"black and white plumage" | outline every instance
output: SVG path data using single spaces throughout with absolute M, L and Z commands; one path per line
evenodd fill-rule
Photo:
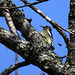
M 50 26 L 40 26 L 44 29 L 41 31 L 41 34 L 44 40 L 50 45 L 52 49 L 54 49 L 53 44 L 53 38 L 52 31 Z

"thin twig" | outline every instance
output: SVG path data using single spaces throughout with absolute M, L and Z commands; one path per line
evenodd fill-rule
M 41 69 L 41 75 L 45 75 L 45 74 Z
M 28 4 L 22 6 L 14 7 L 0 7 L 0 9 L 13 9 L 22 8 L 27 6 L 34 5 L 44 2 L 49 1 L 47 0 L 44 1 L 36 2 Z
M 18 58 L 18 54 L 16 52 L 15 55 L 16 53 L 15 58 L 15 64 L 17 64 Z M 15 71 L 15 75 L 18 75 L 18 70 L 16 69 Z
M 58 22 L 55 22 L 57 26 L 61 28 L 63 30 L 71 34 L 75 34 L 70 31 L 62 27 L 58 24 L 56 23 Z
M 59 58 L 64 58 L 69 56 L 67 55 L 63 56 Z

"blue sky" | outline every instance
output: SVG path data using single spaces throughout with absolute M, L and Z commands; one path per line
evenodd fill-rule
M 54 21 L 56 22 L 63 27 L 67 29 L 68 29 L 68 19 L 70 0 L 50 0 L 47 2 L 41 3 L 37 5 L 34 6 L 36 7 L 49 17 Z M 5 45 L 0 44 L 0 61 L 1 59 L 0 64 L 0 72 L 7 68 L 11 65 L 14 65 L 15 61 L 15 53 L 4 46 Z M 47 21 L 31 9 L 29 7 L 25 7 L 23 8 L 24 10 L 25 16 L 28 18 L 32 18 L 32 23 L 31 23 L 34 28 L 40 33 L 42 29 L 40 26 L 40 25 L 44 26 L 48 25 L 52 27 Z M 65 56 L 63 55 L 67 54 L 67 49 L 64 47 L 66 46 L 62 37 L 56 30 L 57 29 L 52 28 L 53 38 L 54 43 L 55 51 L 59 56 Z M 40 75 L 41 71 L 37 66 L 29 65 L 30 66 L 23 67 L 19 69 L 18 70 L 19 74 L 17 75 Z M 9 30 L 7 24 L 6 26 L 6 22 L 4 18 L 0 18 L 0 26 L 1 26 L 6 29 Z M 24 5 L 20 0 L 11 0 L 18 6 Z M 19 55 L 18 58 L 18 62 L 21 62 L 25 60 L 23 59 L 22 59 Z M 27 0 L 32 3 L 33 2 L 35 2 L 35 0 Z M 61 42 L 62 46 L 61 47 L 59 46 L 58 45 L 58 40 L 60 44 Z M 13 73 L 12 71 L 12 75 L 15 75 L 14 71 Z M 69 35 L 66 31 L 66 33 L 69 38 Z M 63 63 L 65 60 L 64 58 Z M 19 9 L 22 10 L 22 8 Z M 49 74 L 44 74 L 47 75 Z

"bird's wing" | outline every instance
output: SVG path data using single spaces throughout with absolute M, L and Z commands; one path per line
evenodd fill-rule
M 51 32 L 47 29 L 48 34 L 50 37 L 50 39 L 52 42 L 51 41 L 52 45 L 53 47 L 53 36 Z
M 52 36 L 49 30 L 47 28 L 48 35 L 51 36 Z

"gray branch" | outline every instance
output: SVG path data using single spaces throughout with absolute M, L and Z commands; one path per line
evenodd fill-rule
M 24 61 L 19 63 L 18 63 L 14 65 L 12 65 L 0 73 L 0 75 L 7 75 L 14 71 L 15 70 L 21 67 L 29 65 L 29 62 Z
M 14 7 L 3 7 L 5 6 L 1 7 L 0 8 L 1 9 L 13 9 L 26 7 L 31 5 L 35 5 L 49 0 L 44 0 L 42 1 L 36 2 L 28 4 L 22 6 Z
M 53 26 L 60 34 L 63 38 L 65 42 L 68 49 L 69 49 L 69 44 L 70 46 L 69 40 L 67 36 L 62 30 L 63 29 L 68 32 L 72 34 L 73 34 L 73 33 L 65 29 L 60 26 L 55 22 L 54 22 L 47 16 L 42 12 L 32 5 L 28 6 L 41 16 Z M 20 0 L 26 4 L 29 4 L 29 2 L 25 0 Z
M 14 35 L 15 34 L 13 34 L 10 32 L 6 30 L 1 27 L 0 28 L 0 42 L 4 45 L 9 48 L 13 51 L 19 54 L 22 58 L 34 65 L 39 67 L 40 68 L 44 71 L 48 73 L 48 74 L 57 75 L 70 75 L 70 73 L 73 69 L 70 68 L 70 65 L 65 64 L 67 63 L 62 63 L 59 58 L 51 49 L 47 43 L 43 40 L 41 36 L 31 25 L 25 17 L 25 15 L 20 10 L 16 9 L 11 9 L 9 10 L 14 23 L 16 28 L 22 32 L 22 36 L 28 41 L 30 42 L 27 42 L 24 40 L 23 39 L 17 40 L 16 39 Z M 17 7 L 11 2 L 10 6 L 13 7 Z M 2 0 L 0 1 L 4 1 L 6 0 Z M 0 16 L 2 13 L 0 12 L 1 13 Z M 9 4 L 8 5 L 9 7 Z
M 13 34 L 6 30 L 1 27 L 0 28 L 0 42 L 6 46 L 7 47 L 11 49 L 15 52 L 17 53 L 23 58 L 28 61 L 32 64 L 36 66 L 36 65 L 44 71 L 48 73 L 48 74 L 59 75 L 65 75 L 65 72 L 64 71 L 68 69 L 69 65 L 62 63 L 59 58 L 54 52 L 49 49 L 51 48 L 43 47 L 39 47 L 41 48 L 37 47 L 31 43 L 27 42 L 26 42 L 23 40 L 22 39 L 18 41 L 15 41 L 15 38 Z

